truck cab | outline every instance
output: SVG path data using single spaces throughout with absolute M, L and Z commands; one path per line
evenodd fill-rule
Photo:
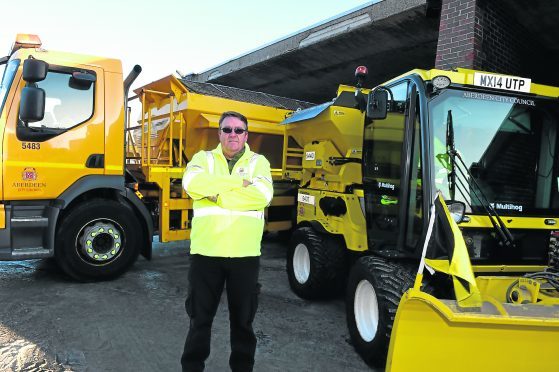
M 462 69 L 454 72 L 437 70 L 415 70 L 386 84 L 393 97 L 385 119 L 372 121 L 365 126 L 363 169 L 369 249 L 381 255 L 395 254 L 403 258 L 417 257 L 422 248 L 419 243 L 427 225 L 425 216 L 434 195 L 438 190 L 447 199 L 465 203 L 465 216 L 459 223 L 474 269 L 482 271 L 517 271 L 521 265 L 523 270 L 538 271 L 547 267 L 550 239 L 554 236 L 559 215 L 559 194 L 557 156 L 557 138 L 559 107 L 556 97 L 559 89 L 532 83 L 526 79 Z M 484 77 L 502 80 L 501 86 L 490 86 Z M 456 155 L 455 159 L 449 158 L 448 151 Z M 382 203 L 389 197 L 394 203 Z M 491 220 L 491 215 L 497 224 L 496 229 Z
M 149 216 L 134 192 L 125 187 L 124 164 L 125 88 L 123 84 L 122 66 L 120 60 L 44 50 L 37 36 L 19 34 L 10 55 L 2 59 L 6 65 L 0 91 L 0 150 L 2 154 L 0 193 L 2 198 L 0 216 L 0 259 L 15 260 L 55 256 L 67 273 L 79 279 L 108 278 L 119 274 L 134 261 L 140 251 L 148 253 L 151 246 L 143 243 L 150 234 Z

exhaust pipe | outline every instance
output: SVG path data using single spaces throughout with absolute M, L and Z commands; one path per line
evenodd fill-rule
M 124 87 L 125 95 L 127 95 L 129 89 L 132 84 L 138 76 L 141 73 L 142 69 L 140 65 L 135 65 L 132 70 L 129 74 L 124 81 Z
M 135 65 L 132 70 L 126 78 L 123 83 L 124 89 L 124 93 L 125 123 L 124 127 L 125 131 L 128 126 L 128 95 L 130 87 L 139 75 L 141 73 L 142 69 L 140 65 Z

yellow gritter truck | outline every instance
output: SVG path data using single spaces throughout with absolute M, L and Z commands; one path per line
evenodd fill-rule
M 413 70 L 371 90 L 341 86 L 334 101 L 293 114 L 282 123 L 286 126 L 286 177 L 299 182 L 296 228 L 288 249 L 287 271 L 292 291 L 306 299 L 330 297 L 346 289 L 347 324 L 353 345 L 367 363 L 393 371 L 436 370 L 469 371 L 475 370 L 546 371 L 558 369 L 554 354 L 559 347 L 559 110 L 559 88 L 533 84 L 529 79 L 461 69 L 455 71 Z
M 269 157 L 278 181 L 277 196 L 268 210 L 267 229 L 277 231 L 290 229 L 296 192 L 292 184 L 279 182 L 283 169 L 281 153 L 284 140 L 284 127 L 276 125 L 293 111 L 310 106 L 304 102 L 226 87 L 184 82 L 170 76 L 140 88 L 135 97 L 128 98 L 129 88 L 142 69 L 138 65 L 124 80 L 120 60 L 44 50 L 37 35 L 19 34 L 10 54 L 0 60 L 5 67 L 0 90 L 0 150 L 2 154 L 0 193 L 0 260 L 15 260 L 54 257 L 65 272 L 78 280 L 95 280 L 112 278 L 124 272 L 141 254 L 150 259 L 153 233 L 158 231 L 161 242 L 188 239 L 190 230 L 191 201 L 182 190 L 180 182 L 186 163 L 195 152 L 217 144 L 217 121 L 222 111 L 238 110 L 248 117 L 251 127 L 251 147 Z M 128 101 L 132 99 L 141 100 L 142 113 L 138 122 L 131 123 Z

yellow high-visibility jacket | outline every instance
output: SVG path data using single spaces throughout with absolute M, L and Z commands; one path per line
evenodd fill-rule
M 201 151 L 195 154 L 187 165 L 182 184 L 188 195 L 194 200 L 193 204 L 194 216 L 192 220 L 191 243 L 191 254 L 198 254 L 215 257 L 244 257 L 259 256 L 264 224 L 264 208 L 270 204 L 273 196 L 273 188 L 269 161 L 263 156 L 252 152 L 246 143 L 245 152 L 235 165 L 231 174 L 220 144 L 213 151 Z M 243 179 L 249 180 L 252 184 L 243 188 Z M 207 198 L 217 196 L 216 202 Z

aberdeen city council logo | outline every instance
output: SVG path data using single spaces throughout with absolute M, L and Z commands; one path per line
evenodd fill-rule
M 22 173 L 22 180 L 25 181 L 33 181 L 37 180 L 37 173 L 35 169 L 36 168 L 29 167 L 24 169 Z

